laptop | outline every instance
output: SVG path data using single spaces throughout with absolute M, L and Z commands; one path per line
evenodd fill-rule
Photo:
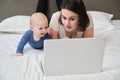
M 51 76 L 68 75 L 81 74 L 85 74 L 98 73 L 102 71 L 102 65 L 103 61 L 104 51 L 105 44 L 104 39 L 92 38 L 84 38 L 80 39 L 80 38 L 78 39 L 53 39 L 45 40 L 44 43 L 44 60 L 43 71 L 45 76 Z

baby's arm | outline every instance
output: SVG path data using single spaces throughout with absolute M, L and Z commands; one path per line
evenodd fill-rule
M 28 40 L 25 40 L 22 36 L 21 40 L 18 45 L 17 48 L 16 52 L 16 56 L 22 56 L 23 54 L 24 46 L 26 45 L 27 41 Z
M 22 37 L 17 47 L 16 54 L 16 56 L 22 56 L 23 54 L 24 47 L 26 44 L 28 40 L 29 36 L 29 32 L 27 31 Z

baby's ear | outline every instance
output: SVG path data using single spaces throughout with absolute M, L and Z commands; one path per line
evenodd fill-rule
M 33 29 L 32 25 L 30 25 L 30 29 Z
M 34 26 L 30 25 L 30 28 L 33 32 L 33 27 Z

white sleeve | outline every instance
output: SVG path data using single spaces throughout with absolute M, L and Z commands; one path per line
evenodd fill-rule
M 59 25 L 59 23 L 60 11 L 58 11 L 54 13 L 53 14 L 50 21 L 49 26 L 51 28 L 57 31 L 59 30 L 60 23 Z

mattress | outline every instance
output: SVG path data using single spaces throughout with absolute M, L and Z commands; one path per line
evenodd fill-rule
M 103 71 L 99 73 L 85 74 L 78 74 L 70 75 L 52 76 L 44 76 L 43 72 L 42 71 L 42 63 L 44 60 L 44 51 L 42 50 L 38 50 L 34 49 L 27 44 L 25 47 L 24 54 L 24 56 L 19 56 L 21 57 L 15 56 L 16 52 L 16 48 L 20 38 L 21 38 L 22 34 L 20 33 L 14 33 L 1 31 L 0 34 L 0 80 L 120 80 L 120 20 L 112 20 L 111 22 L 114 27 L 114 29 L 107 31 L 106 31 L 103 36 L 103 33 L 98 36 L 104 38 L 105 38 L 105 51 L 103 63 L 102 70 Z

